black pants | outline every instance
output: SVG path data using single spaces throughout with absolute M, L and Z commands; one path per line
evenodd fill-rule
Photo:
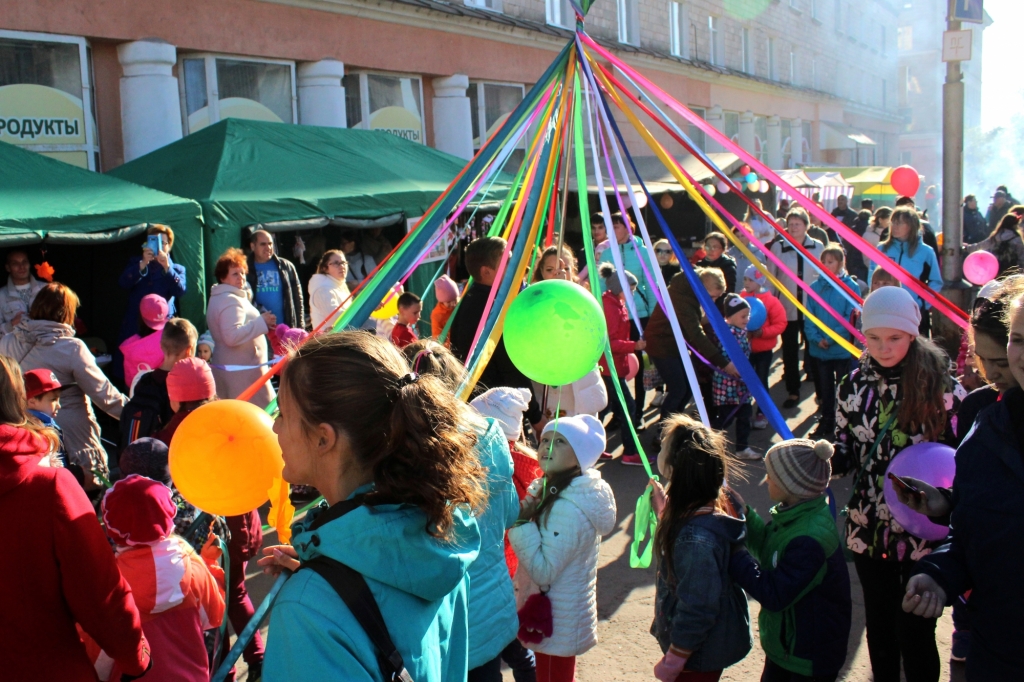
M 872 559 L 862 554 L 855 554 L 855 567 L 863 589 L 868 649 L 875 682 L 900 682 L 901 657 L 907 682 L 938 682 L 940 673 L 939 656 L 935 640 L 936 619 L 927 619 L 903 612 L 902 601 L 913 566 L 913 562 L 897 562 Z
M 533 652 L 524 646 L 516 638 L 502 651 L 500 658 L 512 669 L 515 682 L 536 682 L 535 656 Z
M 800 675 L 787 670 L 779 666 L 766 658 L 765 665 L 761 678 L 761 682 L 835 682 L 838 677 L 838 673 L 829 675 L 807 676 Z
M 815 365 L 816 391 L 820 401 L 819 413 L 820 417 L 819 424 L 823 433 L 820 437 L 828 440 L 833 440 L 836 424 L 836 388 L 838 384 L 851 370 L 851 359 L 826 360 L 813 358 Z
M 921 321 L 919 327 L 919 333 L 922 338 L 930 338 L 931 328 L 931 310 L 922 305 L 921 308 Z
M 749 359 L 756 375 L 757 375 L 765 389 L 769 389 L 769 377 L 773 354 L 771 350 L 751 353 Z M 758 412 L 764 412 L 759 409 Z
M 646 392 L 644 387 L 643 372 L 639 371 L 634 380 L 634 392 L 635 406 L 633 414 L 634 422 L 638 424 L 642 422 L 642 418 L 646 402 Z M 632 320 L 630 322 L 630 339 L 636 341 L 640 339 L 640 331 Z M 640 325 L 640 329 L 645 329 L 650 317 L 643 317 L 639 319 Z M 641 350 L 635 353 L 640 363 L 640 367 L 643 367 L 643 359 Z
M 748 402 L 744 405 L 724 405 L 714 406 L 711 420 L 713 429 L 727 431 L 732 422 L 736 421 L 736 439 L 735 443 L 737 451 L 745 449 L 749 446 L 749 438 L 751 430 L 752 405 Z
M 611 376 L 601 375 L 604 383 L 608 397 L 608 406 L 619 421 L 619 431 L 624 456 L 634 455 L 638 454 L 637 448 L 630 431 L 629 420 L 631 415 L 634 411 L 634 401 L 632 396 L 629 392 L 626 380 L 620 374 L 617 378 L 625 404 L 619 401 L 615 391 L 615 385 Z
M 801 339 L 803 335 L 803 321 L 790 321 L 782 335 L 782 344 L 784 379 L 787 391 L 791 395 L 799 395 L 801 382 L 800 373 L 800 357 Z
M 666 384 L 666 392 L 660 414 L 662 421 L 670 416 L 683 411 L 692 396 L 692 392 L 681 357 L 676 355 L 671 357 L 661 358 L 652 358 L 659 374 Z
M 467 676 L 467 682 L 501 682 L 502 678 L 501 667 L 502 656 L 500 655 L 476 668 L 469 670 Z

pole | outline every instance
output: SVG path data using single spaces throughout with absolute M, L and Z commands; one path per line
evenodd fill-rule
M 959 61 L 948 61 L 946 65 L 946 80 L 943 86 L 943 149 L 942 232 L 943 236 L 942 259 L 943 295 L 960 308 L 965 310 L 967 284 L 963 281 L 962 260 L 963 231 L 961 202 L 963 194 L 964 89 L 963 77 Z M 942 316 L 935 315 L 937 339 L 947 350 L 960 348 L 960 329 Z M 947 29 L 952 31 L 961 29 L 961 22 L 953 20 L 953 3 L 957 0 L 950 0 L 948 4 Z

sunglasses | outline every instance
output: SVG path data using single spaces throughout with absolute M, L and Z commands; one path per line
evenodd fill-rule
M 673 251 L 666 249 L 655 249 L 656 254 L 663 255 L 671 255 Z

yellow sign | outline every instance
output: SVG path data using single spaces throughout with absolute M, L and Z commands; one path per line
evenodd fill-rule
M 419 143 L 423 143 L 421 119 L 417 113 L 400 106 L 388 106 L 380 109 L 371 114 L 368 127 L 372 130 L 382 130 L 408 140 Z
M 61 90 L 36 84 L 14 84 L 0 87 L 0 141 L 31 148 L 37 145 L 82 145 L 86 143 L 83 101 Z M 89 168 L 87 151 L 44 151 L 46 155 L 77 166 Z
M 273 122 L 283 122 L 271 109 L 264 105 L 251 99 L 236 97 L 231 97 L 219 100 L 219 108 L 220 120 L 231 118 Z M 210 125 L 209 106 L 197 110 L 188 116 L 188 131 L 193 133 Z

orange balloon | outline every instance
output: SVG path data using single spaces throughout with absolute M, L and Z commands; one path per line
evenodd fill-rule
M 169 447 L 169 468 L 174 483 L 185 499 L 195 506 L 213 515 L 234 516 L 248 513 L 266 502 L 275 477 L 281 477 L 283 462 L 277 436 L 272 432 L 273 420 L 266 412 L 250 403 L 238 400 L 220 400 L 201 406 L 187 416 L 176 430 Z

